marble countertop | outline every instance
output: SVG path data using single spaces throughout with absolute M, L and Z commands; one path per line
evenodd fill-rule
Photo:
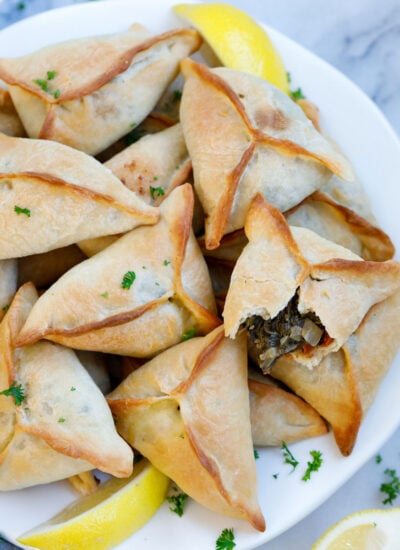
M 246 11 L 251 15 L 271 25 L 329 62 L 353 80 L 381 109 L 395 130 L 400 134 L 400 62 L 399 58 L 400 44 L 400 4 L 398 0 L 333 0 L 327 4 L 317 0 L 246 0 L 230 0 L 230 3 Z M 379 491 L 380 484 L 384 482 L 383 467 L 372 458 L 362 469 L 318 509 L 288 531 L 259 548 L 263 550 L 309 550 L 315 540 L 331 525 L 350 512 L 373 507 L 382 507 L 382 495 Z M 74 3 L 80 3 L 80 0 L 0 0 L 0 28 L 41 11 Z M 400 428 L 380 451 L 384 465 L 400 470 Z M 399 498 L 395 505 L 400 506 Z

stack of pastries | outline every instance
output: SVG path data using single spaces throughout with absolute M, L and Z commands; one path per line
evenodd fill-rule
M 67 478 L 97 469 L 122 478 L 132 473 L 134 453 L 146 457 L 195 500 L 214 511 L 249 521 L 258 531 L 266 528 L 257 497 L 257 479 L 253 446 L 275 446 L 326 433 L 331 428 L 342 455 L 349 455 L 356 441 L 358 429 L 397 350 L 400 321 L 400 264 L 392 260 L 394 249 L 389 237 L 377 226 L 361 184 L 357 183 L 350 163 L 335 144 L 320 131 L 314 109 L 305 109 L 271 84 L 249 74 L 221 67 L 212 69 L 189 58 L 202 44 L 197 31 L 180 29 L 153 36 L 139 24 L 124 33 L 57 44 L 17 59 L 0 59 L 0 78 L 6 86 L 0 108 L 0 490 L 7 491 Z M 182 93 L 177 94 L 172 83 L 181 71 L 184 82 Z M 167 109 L 175 101 L 181 109 Z

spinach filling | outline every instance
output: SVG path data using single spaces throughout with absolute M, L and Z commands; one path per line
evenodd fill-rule
M 265 319 L 258 315 L 254 315 L 246 319 L 243 325 L 248 332 L 249 345 L 251 354 L 255 355 L 260 367 L 265 374 L 269 372 L 276 359 L 285 354 L 293 351 L 305 345 L 314 347 L 323 342 L 326 332 L 320 320 L 314 313 L 310 312 L 302 315 L 298 310 L 298 296 L 297 292 L 284 309 L 273 319 Z

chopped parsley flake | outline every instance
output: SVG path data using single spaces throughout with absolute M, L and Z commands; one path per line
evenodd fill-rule
M 303 481 L 307 481 L 311 478 L 311 473 L 314 472 L 318 471 L 322 464 L 323 463 L 322 454 L 320 451 L 312 450 L 314 451 L 310 451 L 310 454 L 313 459 L 310 463 L 310 461 L 307 462 L 307 469 L 305 473 L 302 478 Z
M 158 180 L 158 176 L 154 176 L 153 180 L 156 181 Z
M 165 195 L 165 192 L 162 187 L 156 187 L 150 186 L 149 190 L 150 192 L 151 197 L 153 200 L 157 197 Z
M 231 550 L 237 545 L 234 541 L 234 532 L 232 528 L 228 529 L 227 528 L 222 531 L 220 535 L 216 541 L 216 550 Z
M 46 74 L 48 78 L 44 79 L 41 78 L 35 79 L 32 81 L 39 86 L 44 92 L 52 95 L 56 99 L 60 97 L 60 91 L 59 89 L 53 90 L 52 91 L 49 85 L 49 81 L 53 80 L 57 76 L 57 72 L 53 70 L 49 70 Z
M 0 392 L 0 395 L 4 395 L 6 396 L 13 397 L 16 406 L 20 406 L 25 399 L 24 391 L 21 384 L 17 385 L 15 381 L 14 381 L 10 387 Z
M 167 500 L 171 505 L 169 509 L 180 517 L 182 517 L 182 516 L 184 512 L 184 505 L 188 497 L 189 496 L 185 493 L 180 493 L 177 495 L 175 495 L 167 497 Z
M 376 463 L 379 464 L 382 462 L 382 457 L 379 453 L 375 458 Z
M 58 423 L 64 423 L 65 422 L 65 418 L 61 417 L 58 419 Z
M 15 205 L 14 208 L 14 210 L 18 215 L 23 214 L 27 216 L 28 218 L 31 216 L 31 212 L 30 209 L 27 208 L 23 208 L 19 206 Z
M 171 261 L 165 259 L 163 263 L 164 266 L 169 266 L 167 265 L 171 264 Z
M 295 90 L 294 91 L 290 90 L 290 95 L 293 100 L 303 99 L 307 98 L 306 97 L 303 93 L 301 88 L 300 87 Z M 287 80 L 288 84 L 292 83 L 290 82 L 292 81 L 290 72 L 286 72 Z
M 24 2 L 19 2 L 17 5 L 17 10 L 21 11 L 25 9 L 26 6 Z
M 175 89 L 173 92 L 173 96 L 172 98 L 174 102 L 181 100 L 182 96 L 182 91 L 178 89 Z
M 283 455 L 285 459 L 285 464 L 290 464 L 293 468 L 293 470 L 297 467 L 299 463 L 295 458 L 289 449 L 286 443 L 282 441 L 282 445 L 281 448 L 283 452 Z
M 108 298 L 109 296 L 109 295 L 108 291 L 106 291 L 102 293 L 101 292 L 101 296 L 105 298 Z
M 280 473 L 276 473 L 271 476 L 275 479 L 277 479 L 279 475 L 279 474 Z
M 37 84 L 44 92 L 49 93 L 50 93 L 50 90 L 48 85 L 48 81 L 44 79 L 34 79 L 33 82 Z
M 399 496 L 400 492 L 400 479 L 397 475 L 396 470 L 386 468 L 384 472 L 390 479 L 388 482 L 381 484 L 380 489 L 381 492 L 386 494 L 388 496 L 381 502 L 384 504 L 393 504 L 393 501 Z
M 182 334 L 182 341 L 185 341 L 192 338 L 196 335 L 196 331 L 195 327 L 191 327 L 188 331 Z
M 9 305 L 8 303 L 7 305 L 3 306 L 2 309 L 3 312 L 7 312 L 10 306 Z
M 257 449 L 254 449 L 254 457 L 256 460 L 259 459 L 259 454 Z
M 292 98 L 292 99 L 296 100 L 301 99 L 305 99 L 306 97 L 303 93 L 300 87 L 294 91 L 291 91 L 290 94 Z
M 70 391 L 76 391 L 76 388 L 72 386 L 70 389 Z
M 135 272 L 131 271 L 127 271 L 124 275 L 121 284 L 121 288 L 129 290 L 135 280 L 136 276 Z
M 145 130 L 135 127 L 134 129 L 125 136 L 125 141 L 128 146 L 138 141 L 146 133 Z

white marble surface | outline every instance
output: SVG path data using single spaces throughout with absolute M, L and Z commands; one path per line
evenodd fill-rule
M 400 133 L 400 0 L 333 0 L 326 2 L 313 0 L 231 0 L 232 4 L 274 27 L 305 46 L 335 66 L 361 87 L 382 110 L 399 135 Z M 262 550 L 309 550 L 316 539 L 329 526 L 350 512 L 372 507 L 382 507 L 383 497 L 378 488 L 385 480 L 384 471 L 386 467 L 395 468 L 400 472 L 400 431 L 399 429 L 380 451 L 383 461 L 378 465 L 373 458 L 349 481 L 317 510 L 287 532 L 261 547 Z M 81 0 L 26 0 L 22 2 L 15 0 L 0 0 L 0 28 L 22 18 L 44 10 L 79 2 Z M 400 507 L 400 497 L 395 503 Z

